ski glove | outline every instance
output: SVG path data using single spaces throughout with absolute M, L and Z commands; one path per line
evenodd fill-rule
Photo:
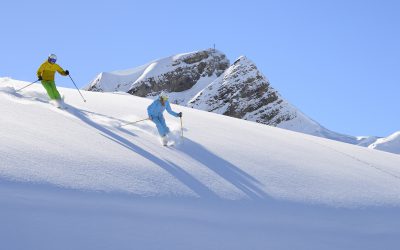
M 180 112 L 179 114 L 178 112 L 178 117 L 182 117 L 182 112 Z
M 38 76 L 38 80 L 42 81 L 41 80 L 43 79 L 42 76 Z
M 65 74 L 68 75 L 69 75 L 69 71 L 67 70 L 65 70 Z

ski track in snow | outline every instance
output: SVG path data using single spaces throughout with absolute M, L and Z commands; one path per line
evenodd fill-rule
M 389 171 L 387 171 L 378 167 L 374 165 L 369 162 L 362 160 L 352 155 L 346 153 L 342 151 L 337 150 L 334 148 L 321 143 L 318 143 L 314 141 L 308 140 L 311 142 L 319 145 L 323 147 L 327 148 L 331 150 L 347 157 L 363 164 L 376 170 L 386 174 L 398 180 L 400 180 L 400 176 L 397 175 Z

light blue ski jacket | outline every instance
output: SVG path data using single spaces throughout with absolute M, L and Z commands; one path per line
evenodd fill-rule
M 158 99 L 156 99 L 152 104 L 148 106 L 147 110 L 149 118 L 161 116 L 166 109 L 168 113 L 176 117 L 178 117 L 178 113 L 172 111 L 169 101 L 166 101 L 164 106 L 162 105 L 160 100 Z

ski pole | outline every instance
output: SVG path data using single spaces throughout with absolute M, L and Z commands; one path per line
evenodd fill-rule
M 84 101 L 85 102 L 86 102 L 85 98 L 83 96 L 75 83 L 71 76 L 68 74 L 69 77 L 75 86 L 81 96 Z
M 182 117 L 180 117 L 181 127 L 181 138 L 183 141 L 183 126 Z
M 141 122 L 147 120 L 149 120 L 149 118 L 144 118 L 146 119 L 143 119 L 136 121 L 124 124 L 125 125 L 121 125 L 121 127 L 128 125 L 129 125 Z
M 30 84 L 27 85 L 17 90 L 16 91 L 16 92 L 20 92 L 19 91 L 26 88 L 39 81 L 41 81 L 39 79 L 35 81 L 30 83 Z

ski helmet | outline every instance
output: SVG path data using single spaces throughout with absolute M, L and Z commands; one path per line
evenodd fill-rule
M 51 63 L 55 63 L 57 60 L 57 56 L 54 54 L 50 54 L 48 57 L 48 61 Z
M 163 91 L 160 95 L 160 99 L 164 101 L 164 102 L 168 100 L 168 95 L 164 92 Z

